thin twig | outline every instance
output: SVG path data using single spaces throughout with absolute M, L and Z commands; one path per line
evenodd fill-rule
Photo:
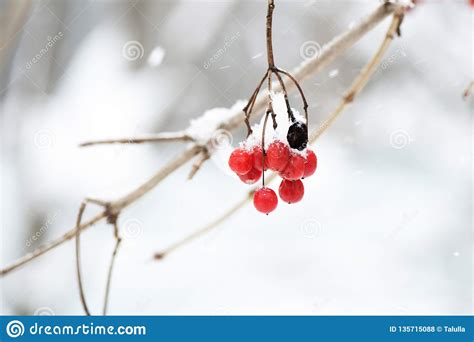
M 474 81 L 471 81 L 464 91 L 463 94 L 463 99 L 465 100 L 471 95 L 472 91 L 472 90 L 474 87 Z
M 310 126 L 309 125 L 308 118 L 308 104 L 306 98 L 302 89 L 298 81 L 288 72 L 282 69 L 278 68 L 277 67 L 276 71 L 282 73 L 288 77 L 289 77 L 297 88 L 299 92 L 303 102 L 303 107 L 305 114 L 306 125 Z
M 76 251 L 76 270 L 79 288 L 80 297 L 81 303 L 86 314 L 86 315 L 90 316 L 90 311 L 89 311 L 85 296 L 85 292 L 83 286 L 82 275 L 80 261 L 81 260 L 80 253 L 81 248 L 80 247 L 80 237 L 81 231 L 80 227 L 83 214 L 87 204 L 86 200 L 81 203 L 77 218 L 75 231 L 76 231 L 75 239 L 76 243 L 75 245 Z
M 287 92 L 285 84 L 282 78 L 276 70 L 276 69 L 272 71 L 275 75 L 280 85 L 280 87 L 283 93 L 286 106 L 287 110 L 288 118 L 291 122 L 295 122 L 295 118 L 293 113 L 292 112 L 288 97 L 288 92 Z M 270 88 L 269 91 L 270 93 Z
M 374 27 L 390 14 L 401 7 L 396 5 L 385 3 L 357 24 L 324 46 L 317 58 L 308 59 L 304 62 L 292 73 L 297 80 L 301 81 L 311 75 L 320 70 L 349 48 Z M 123 209 L 140 198 L 162 181 L 170 174 L 189 161 L 201 151 L 201 146 L 193 145 L 167 164 L 154 175 L 145 183 L 125 196 L 115 201 L 111 202 L 111 206 L 119 211 Z M 0 270 L 0 276 L 4 276 L 14 270 L 45 253 L 71 239 L 76 235 L 76 227 L 55 240 L 45 245 L 41 246 L 34 251 L 22 257 Z M 229 130 L 238 126 L 243 120 L 241 110 L 236 110 L 220 128 L 224 128 Z M 79 226 L 81 231 L 90 227 L 108 216 L 106 211 L 104 211 Z M 266 98 L 260 97 L 255 100 L 254 111 L 260 111 L 264 109 L 266 104 Z M 286 85 L 288 91 L 295 86 L 289 81 Z
M 92 141 L 87 141 L 80 144 L 79 143 L 79 147 L 84 147 L 103 144 L 139 144 L 149 142 L 169 142 L 184 141 L 184 142 L 194 140 L 185 132 L 164 132 L 153 135 L 137 137 L 133 137 L 114 139 L 98 140 Z
M 119 211 L 123 209 L 145 194 L 175 170 L 186 163 L 200 151 L 199 146 L 194 146 L 187 149 L 181 154 L 158 171 L 155 175 L 142 185 L 127 195 L 119 199 L 114 202 L 110 202 L 110 205 L 114 210 Z M 49 243 L 39 247 L 31 253 L 24 256 L 15 261 L 0 271 L 0 276 L 4 276 L 7 274 L 33 260 L 76 236 L 76 228 L 73 228 L 58 238 Z M 108 217 L 108 212 L 105 210 L 80 225 L 80 231 L 87 229 L 104 219 Z
M 370 77 L 376 69 L 394 37 L 395 34 L 399 32 L 400 25 L 403 18 L 403 11 L 397 11 L 394 15 L 386 35 L 383 41 L 372 58 L 361 71 L 354 81 L 337 107 L 327 118 L 320 127 L 313 132 L 310 137 L 310 143 L 314 143 L 329 127 L 337 117 L 355 97 L 363 89 Z M 251 190 L 243 199 L 217 219 L 209 224 L 187 236 L 160 252 L 155 253 L 155 259 L 159 260 L 162 259 L 171 252 L 180 248 L 213 230 L 247 204 L 251 200 L 255 190 Z M 267 184 L 276 178 L 276 174 L 274 173 L 267 177 Z
M 208 160 L 210 158 L 210 154 L 208 150 L 209 149 L 203 149 L 198 157 L 198 158 L 193 165 L 191 169 L 187 179 L 190 180 L 191 180 L 200 169 L 204 162 Z
M 252 132 L 249 119 L 252 112 L 253 107 L 258 94 L 264 82 L 267 79 L 269 72 L 268 68 L 261 80 L 252 94 L 247 104 L 244 108 L 243 110 L 245 115 L 245 117 L 244 121 L 247 127 L 248 132 L 247 136 L 248 136 L 253 133 Z
M 105 316 L 107 312 L 109 296 L 110 292 L 112 276 L 115 261 L 118 250 L 122 239 L 120 236 L 118 227 L 117 222 L 116 218 L 113 224 L 115 244 L 111 259 L 109 266 L 107 277 L 106 288 L 104 297 L 103 314 Z
M 162 251 L 155 254 L 154 257 L 157 260 L 162 259 L 169 254 L 175 250 L 199 237 L 203 235 L 217 226 L 231 216 L 240 209 L 245 206 L 247 202 L 254 195 L 252 190 L 247 197 L 239 202 L 231 208 L 216 220 L 196 231 L 190 235 L 170 246 Z
M 274 0 L 268 0 L 268 4 L 266 20 L 266 29 L 267 51 L 267 56 L 269 69 L 273 69 L 275 64 L 274 63 L 273 49 L 272 42 L 272 23 L 273 11 L 275 7 L 274 2 Z

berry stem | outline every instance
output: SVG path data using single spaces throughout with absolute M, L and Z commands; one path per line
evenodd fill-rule
M 262 78 L 258 84 L 258 85 L 252 94 L 247 104 L 243 109 L 243 110 L 245 114 L 245 120 L 244 120 L 247 127 L 248 133 L 247 138 L 251 133 L 252 135 L 252 131 L 249 120 L 252 111 L 258 94 L 264 82 L 267 78 L 269 73 L 269 69 L 267 69 L 267 70 Z
M 269 69 L 275 68 L 274 67 L 273 47 L 272 44 L 272 23 L 273 11 L 275 7 L 274 2 L 274 0 L 268 0 L 268 7 L 266 19 L 266 30 L 267 52 L 267 56 Z
M 293 75 L 292 75 L 288 72 L 282 69 L 278 68 L 277 67 L 276 71 L 285 75 L 295 84 L 299 92 L 303 102 L 303 106 L 305 114 L 306 124 L 309 128 L 308 117 L 308 104 L 303 91 L 299 83 Z
M 282 78 L 279 74 L 277 70 L 279 70 L 276 68 L 274 68 L 270 71 L 275 74 L 281 87 L 283 92 L 286 105 L 287 109 L 288 117 L 289 120 L 294 123 L 296 120 L 292 112 L 288 97 L 287 91 L 284 83 Z
M 265 143 L 265 133 L 269 114 L 273 112 L 273 110 L 269 107 L 266 112 L 262 130 L 262 137 L 261 141 L 262 151 L 262 187 L 266 186 L 265 185 L 265 160 L 266 156 Z M 271 102 L 270 105 L 271 107 Z

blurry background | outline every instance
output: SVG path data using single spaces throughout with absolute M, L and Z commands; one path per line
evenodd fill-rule
M 212 232 L 158 263 L 152 260 L 153 253 L 218 217 L 246 194 L 248 187 L 229 175 L 225 162 L 218 158 L 206 164 L 191 182 L 185 181 L 190 165 L 186 165 L 121 215 L 124 241 L 116 262 L 109 309 L 112 314 L 472 314 L 471 149 L 472 98 L 463 102 L 461 94 L 472 78 L 472 11 L 468 1 L 423 1 L 409 12 L 402 26 L 402 38 L 394 40 L 379 70 L 357 100 L 317 142 L 318 168 L 316 175 L 305 181 L 306 193 L 302 202 L 291 206 L 280 203 L 278 210 L 268 216 L 260 215 L 250 204 Z M 86 195 L 110 200 L 135 188 L 186 146 L 179 144 L 103 146 L 80 149 L 76 145 L 84 140 L 128 136 L 187 128 L 189 120 L 214 107 L 228 107 L 250 95 L 266 67 L 264 27 L 265 1 L 176 1 L 152 0 L 116 1 L 0 0 L 1 224 L 1 267 L 72 228 L 79 204 Z M 274 43 L 276 64 L 290 70 L 329 40 L 375 9 L 379 1 L 313 1 L 278 1 L 274 17 Z M 74 244 L 69 242 L 1 279 L 1 314 L 82 314 L 74 268 Z M 387 29 L 388 19 L 322 72 L 302 83 L 310 105 L 310 121 L 314 128 L 334 109 L 345 90 L 376 49 Z M 112 228 L 102 223 L 83 234 L 83 266 L 87 299 L 94 313 L 100 313 L 107 268 L 113 245 Z M 245 133 L 243 129 L 233 132 L 234 147 Z M 292 93 L 292 105 L 300 109 L 300 100 Z M 86 216 L 99 209 L 91 207 Z

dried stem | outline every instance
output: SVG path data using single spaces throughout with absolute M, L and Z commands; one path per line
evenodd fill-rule
M 320 70 L 349 48 L 362 37 L 390 14 L 402 7 L 392 4 L 385 3 L 353 27 L 334 39 L 322 48 L 318 58 L 313 58 L 305 61 L 292 72 L 296 80 L 301 81 Z M 142 185 L 125 196 L 115 201 L 110 202 L 111 207 L 119 211 L 141 198 L 173 172 L 189 161 L 201 152 L 202 147 L 194 144 L 169 162 L 146 182 Z M 34 251 L 22 257 L 0 270 L 0 276 L 4 276 L 69 240 L 75 237 L 77 229 L 75 227 L 60 237 L 47 244 L 41 246 Z M 236 110 L 220 128 L 224 128 L 230 130 L 238 126 L 243 120 L 241 110 Z M 105 210 L 78 226 L 80 231 L 84 230 L 96 224 L 108 216 L 108 214 Z M 254 111 L 260 111 L 264 109 L 267 102 L 265 97 L 256 98 L 252 107 Z M 289 82 L 285 83 L 288 91 L 295 85 Z M 279 83 L 274 87 L 278 89 Z
M 376 69 L 394 37 L 395 34 L 400 34 L 400 26 L 404 12 L 400 9 L 394 13 L 392 21 L 383 41 L 372 58 L 361 71 L 354 81 L 337 107 L 327 118 L 320 127 L 311 134 L 310 139 L 310 143 L 314 143 L 319 138 L 323 132 L 327 130 L 341 112 L 353 101 L 356 96 L 363 89 L 370 77 Z M 217 219 L 204 227 L 198 230 L 162 251 L 155 254 L 155 259 L 162 259 L 172 251 L 184 246 L 189 243 L 213 230 L 247 204 L 251 200 L 255 190 L 251 190 L 243 199 Z M 267 178 L 267 184 L 276 178 L 276 174 L 274 173 Z
M 394 38 L 394 34 L 400 34 L 400 25 L 403 19 L 404 13 L 401 9 L 394 13 L 392 21 L 381 45 L 369 62 L 364 67 L 356 78 L 338 106 L 319 127 L 319 128 L 310 135 L 310 141 L 315 141 L 335 120 L 347 105 L 351 103 L 363 88 L 379 64 L 385 52 Z
M 207 148 L 206 148 L 202 150 L 198 158 L 193 165 L 190 172 L 188 176 L 188 180 L 191 180 L 200 169 L 201 167 L 204 163 L 206 161 L 210 158 L 210 154 Z
M 277 68 L 276 71 L 281 73 L 285 75 L 289 78 L 297 88 L 299 92 L 303 102 L 303 107 L 305 114 L 306 125 L 308 125 L 309 127 L 308 116 L 308 104 L 306 98 L 302 89 L 299 83 L 298 82 L 291 74 L 284 70 L 279 68 Z
M 273 51 L 272 40 L 272 23 L 273 11 L 275 7 L 274 2 L 274 0 L 268 0 L 268 6 L 266 20 L 266 34 L 267 52 L 267 56 L 269 69 L 273 69 L 275 64 L 274 63 Z
M 275 75 L 276 76 L 279 83 L 282 91 L 284 95 L 284 98 L 287 110 L 288 116 L 289 121 L 294 122 L 295 122 L 295 118 L 292 112 L 288 97 L 288 94 L 284 83 L 283 80 L 277 71 L 276 70 L 278 69 L 276 69 L 272 71 Z
M 149 142 L 165 142 L 188 141 L 194 140 L 185 132 L 164 132 L 155 135 L 136 137 L 114 139 L 100 140 L 83 142 L 78 146 L 83 147 L 104 144 L 139 144 Z
M 247 127 L 248 132 L 248 136 L 253 133 L 249 122 L 250 116 L 258 94 L 264 82 L 267 79 L 269 72 L 268 68 L 266 72 L 254 91 L 247 104 L 244 108 L 243 110 L 245 114 L 245 118 L 244 121 Z
M 262 129 L 261 145 L 262 151 L 262 188 L 265 187 L 265 160 L 266 156 L 265 143 L 265 138 L 266 128 L 269 116 L 273 111 L 274 110 L 269 108 L 271 108 L 270 106 L 265 115 L 265 117 Z M 268 104 L 271 106 L 271 103 Z
M 246 205 L 247 201 L 252 198 L 253 194 L 252 190 L 248 195 L 248 196 L 239 202 L 231 208 L 216 220 L 196 231 L 190 235 L 170 246 L 162 251 L 155 254 L 154 259 L 158 260 L 162 259 L 167 255 L 199 237 L 205 234 L 209 231 L 213 229 Z
M 115 244 L 108 270 L 106 286 L 104 298 L 103 312 L 103 316 L 107 314 L 108 303 L 111 285 L 111 284 L 113 269 L 117 253 L 122 240 L 120 236 L 118 227 L 116 218 L 113 224 Z
M 86 314 L 89 316 L 90 314 L 86 300 L 83 285 L 81 268 L 80 261 L 81 260 L 80 253 L 81 248 L 80 247 L 80 237 L 81 231 L 80 227 L 83 214 L 87 204 L 86 200 L 81 203 L 77 218 L 75 231 L 76 233 L 76 242 L 75 246 L 76 250 L 76 270 L 79 288 L 80 297 L 81 303 Z
M 474 87 L 474 81 L 471 81 L 464 91 L 463 94 L 463 99 L 466 100 L 471 94 Z

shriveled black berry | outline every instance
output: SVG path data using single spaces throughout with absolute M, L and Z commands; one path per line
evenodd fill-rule
M 290 147 L 298 150 L 302 150 L 306 148 L 308 141 L 308 130 L 306 124 L 305 124 L 301 122 L 294 122 L 289 128 L 287 135 L 287 139 L 290 146 Z

